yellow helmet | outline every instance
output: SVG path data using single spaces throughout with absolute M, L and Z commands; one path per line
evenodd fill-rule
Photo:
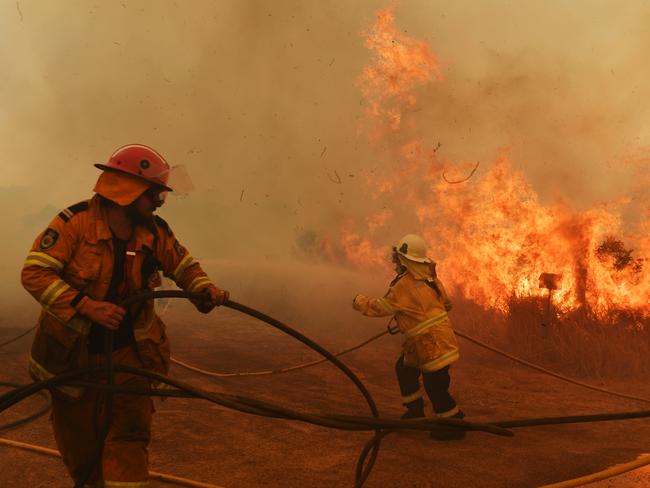
M 401 239 L 395 247 L 395 251 L 400 255 L 409 260 L 420 263 L 429 263 L 433 262 L 426 256 L 427 248 L 424 239 L 418 235 L 414 234 L 407 234 Z

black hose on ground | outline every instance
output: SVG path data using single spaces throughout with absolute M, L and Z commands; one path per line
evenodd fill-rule
M 402 420 L 338 415 L 311 414 L 294 411 L 290 409 L 250 398 L 213 392 L 206 392 L 160 374 L 136 368 L 120 365 L 114 365 L 114 371 L 146 377 L 153 381 L 171 385 L 176 389 L 145 389 L 114 386 L 84 381 L 83 378 L 105 371 L 104 367 L 89 368 L 81 370 L 68 371 L 50 379 L 23 386 L 0 397 L 0 412 L 45 388 L 54 388 L 63 384 L 104 389 L 114 392 L 160 396 L 201 398 L 220 405 L 250 414 L 269 417 L 298 420 L 326 427 L 352 431 L 363 431 L 374 430 L 380 433 L 374 435 L 380 439 L 384 428 L 432 431 L 441 426 L 465 428 L 469 430 L 478 430 L 505 436 L 513 436 L 511 432 L 505 429 L 486 424 L 473 423 L 455 419 Z M 370 451 L 376 443 L 368 443 L 363 452 Z M 361 478 L 355 484 L 364 483 Z M 362 474 L 366 475 L 367 467 Z
M 17 341 L 23 337 L 27 335 L 36 329 L 36 326 L 33 326 L 17 336 L 10 339 L 2 343 L 0 343 L 0 347 L 3 347 Z
M 201 398 L 220 405 L 246 413 L 269 417 L 300 420 L 322 426 L 354 431 L 365 431 L 381 429 L 406 430 L 433 430 L 438 426 L 453 427 L 486 432 L 509 437 L 513 435 L 508 429 L 577 423 L 611 421 L 646 418 L 650 418 L 650 410 L 591 414 L 576 416 L 531 418 L 483 423 L 467 422 L 463 420 L 447 418 L 438 418 L 422 420 L 405 420 L 356 416 L 339 415 L 305 414 L 247 397 L 204 391 L 156 373 L 120 365 L 115 365 L 114 370 L 147 377 L 157 382 L 169 384 L 177 389 L 138 389 L 115 386 L 109 387 L 115 392 L 137 394 L 165 397 Z M 110 388 L 106 385 L 78 380 L 89 375 L 104 371 L 103 366 L 66 372 L 50 379 L 25 385 L 0 396 L 0 413 L 41 390 L 65 384 L 103 389 Z
M 230 300 L 226 300 L 223 306 L 233 309 L 262 321 L 300 341 L 330 361 L 337 367 L 352 381 L 363 396 L 367 403 L 373 416 L 378 417 L 379 413 L 375 402 L 368 390 L 354 373 L 332 353 L 299 332 L 274 318 L 254 309 Z M 124 307 L 136 302 L 141 302 L 155 298 L 184 298 L 200 300 L 205 300 L 205 293 L 192 293 L 175 290 L 166 290 L 162 291 L 150 291 L 131 296 L 120 305 Z M 375 443 L 372 448 L 365 475 L 366 479 L 370 473 L 378 455 L 379 443 Z M 360 487 L 363 483 L 354 485 Z
M 127 392 L 137 394 L 149 394 L 163 396 L 186 396 L 205 399 L 212 402 L 247 413 L 272 417 L 298 420 L 332 428 L 361 431 L 374 430 L 376 435 L 364 448 L 363 455 L 357 464 L 356 487 L 361 487 L 369 475 L 375 463 L 383 428 L 422 430 L 435 430 L 438 425 L 447 426 L 451 425 L 471 430 L 481 430 L 510 437 L 512 433 L 505 429 L 489 425 L 472 423 L 453 419 L 441 419 L 417 421 L 405 421 L 379 418 L 377 407 L 369 392 L 358 378 L 350 369 L 331 353 L 307 337 L 283 323 L 261 312 L 232 301 L 227 301 L 224 305 L 261 320 L 299 340 L 332 362 L 348 376 L 362 393 L 370 408 L 373 417 L 357 417 L 353 416 L 306 414 L 245 397 L 205 392 L 158 374 L 136 368 L 111 364 L 112 356 L 112 335 L 108 333 L 105 351 L 107 359 L 105 368 L 91 368 L 65 372 L 53 378 L 20 387 L 0 397 L 0 412 L 35 393 L 44 389 L 77 381 L 76 385 L 104 389 L 110 392 Z M 134 389 L 122 388 L 113 385 L 110 379 L 114 371 L 119 371 L 147 377 L 152 380 L 174 386 L 177 390 Z M 158 298 L 187 298 L 199 300 L 205 299 L 204 293 L 189 293 L 181 291 L 159 291 L 137 294 L 120 304 L 125 307 L 133 303 Z M 88 374 L 95 374 L 101 371 L 106 371 L 109 384 L 104 385 L 82 381 Z
M 106 390 L 110 393 L 122 392 L 134 394 L 169 397 L 201 398 L 223 406 L 247 413 L 277 418 L 292 419 L 332 428 L 355 431 L 375 430 L 375 434 L 366 444 L 360 454 L 355 471 L 355 486 L 362 486 L 372 470 L 381 440 L 390 433 L 403 429 L 431 431 L 441 426 L 483 431 L 499 435 L 512 436 L 512 432 L 505 429 L 562 424 L 619 420 L 650 417 L 650 410 L 573 416 L 507 420 L 486 424 L 472 423 L 456 419 L 403 420 L 379 418 L 374 401 L 365 387 L 349 369 L 328 351 L 288 326 L 262 313 L 243 305 L 228 301 L 225 305 L 261 320 L 300 340 L 338 366 L 357 386 L 370 406 L 374 417 L 316 414 L 306 414 L 246 397 L 202 391 L 180 382 L 149 371 L 118 365 L 110 367 L 112 345 L 105 344 L 108 357 L 107 366 L 66 372 L 48 380 L 17 387 L 13 390 L 0 396 L 0 412 L 36 393 L 42 393 L 46 389 L 65 384 Z M 136 389 L 116 386 L 111 384 L 100 384 L 83 380 L 90 374 L 95 374 L 104 370 L 110 379 L 114 370 L 147 377 L 151 380 L 172 386 L 176 389 Z M 202 294 L 191 294 L 179 291 L 149 292 L 132 297 L 122 305 L 126 306 L 133 302 L 165 297 L 201 299 L 206 297 Z M 31 416 L 0 428 L 0 430 L 24 424 L 45 413 L 46 408 Z M 25 335 L 33 329 L 28 331 L 0 346 L 11 342 Z M 4 386 L 16 386 L 11 383 Z M 367 461 L 370 452 L 372 457 Z
M 38 393 L 44 398 L 45 402 L 41 408 L 35 412 L 23 418 L 0 426 L 0 432 L 5 432 L 25 425 L 45 415 L 51 409 L 51 401 L 49 393 L 45 390 L 42 390 Z M 0 387 L 20 388 L 24 385 L 8 382 L 0 382 Z

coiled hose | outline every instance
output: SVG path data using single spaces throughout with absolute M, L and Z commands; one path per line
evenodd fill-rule
M 95 461 L 100 462 L 104 441 L 110 425 L 110 412 L 112 408 L 112 394 L 118 392 L 155 396 L 199 398 L 242 412 L 263 416 L 297 420 L 331 428 L 355 431 L 375 431 L 374 435 L 361 452 L 355 471 L 355 488 L 361 488 L 370 474 L 375 463 L 381 440 L 389 433 L 400 429 L 423 430 L 434 430 L 443 426 L 483 431 L 502 436 L 513 436 L 512 431 L 493 425 L 475 423 L 457 419 L 440 418 L 423 420 L 397 420 L 380 418 L 377 407 L 371 395 L 356 375 L 333 354 L 291 327 L 263 313 L 228 299 L 223 305 L 251 316 L 268 324 L 295 338 L 317 352 L 340 369 L 355 385 L 366 401 L 371 411 L 372 417 L 303 413 L 251 398 L 234 395 L 206 392 L 184 383 L 153 372 L 112 363 L 113 333 L 106 334 L 105 348 L 106 366 L 69 371 L 52 378 L 16 388 L 0 397 L 0 412 L 38 392 L 64 384 L 103 389 L 107 391 L 107 413 L 95 451 Z M 206 300 L 206 294 L 172 290 L 168 291 L 150 291 L 133 295 L 119 305 L 124 307 L 156 298 L 184 298 L 196 300 Z M 135 389 L 113 385 L 114 372 L 124 372 L 148 378 L 153 381 L 174 387 L 174 389 Z M 103 371 L 107 376 L 107 385 L 87 381 L 84 377 Z M 89 478 L 94 466 L 90 466 L 87 475 L 76 486 L 81 487 Z

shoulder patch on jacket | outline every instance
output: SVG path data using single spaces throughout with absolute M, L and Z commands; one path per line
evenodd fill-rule
M 168 223 L 161 217 L 157 215 L 156 214 L 155 219 L 156 224 L 162 228 L 167 232 L 170 237 L 174 235 Z
M 405 276 L 406 272 L 404 272 L 402 273 L 397 275 L 391 282 L 389 286 L 391 287 L 395 285 L 401 278 Z
M 43 234 L 39 243 L 40 250 L 47 250 L 53 247 L 56 243 L 59 237 L 59 233 L 55 229 L 48 227 Z
M 65 209 L 58 214 L 59 218 L 60 218 L 65 222 L 67 222 L 75 215 L 88 210 L 89 206 L 89 201 L 86 200 L 75 204 Z

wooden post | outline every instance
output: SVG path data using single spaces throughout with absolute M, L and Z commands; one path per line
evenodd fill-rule
M 561 283 L 562 275 L 551 273 L 542 273 L 539 278 L 539 288 L 544 288 L 548 290 L 546 313 L 545 321 L 543 321 L 541 325 L 547 327 L 551 325 L 552 319 L 552 294 L 554 290 L 561 289 Z

